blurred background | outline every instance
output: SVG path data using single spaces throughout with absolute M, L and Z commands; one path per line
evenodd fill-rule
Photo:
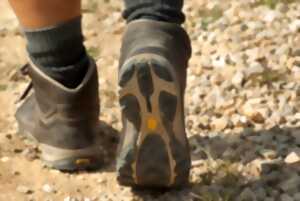
M 17 105 L 16 101 L 30 80 L 20 74 L 19 68 L 26 63 L 25 43 L 16 19 L 7 2 L 2 0 L 0 4 L 0 200 L 11 201 L 61 201 L 138 201 L 142 200 L 181 201 L 300 201 L 300 32 L 300 0 L 187 0 L 184 8 L 187 18 L 185 26 L 192 40 L 193 54 L 188 72 L 188 83 L 186 91 L 186 124 L 191 146 L 192 161 L 191 186 L 183 190 L 160 193 L 146 192 L 133 192 L 129 189 L 116 185 L 114 169 L 114 150 L 106 151 L 107 162 L 100 171 L 91 173 L 65 174 L 45 168 L 38 159 L 40 153 L 35 145 L 18 135 L 14 115 Z M 117 90 L 117 71 L 120 42 L 125 25 L 121 15 L 122 2 L 113 0 L 84 0 L 83 5 L 83 24 L 86 47 L 90 55 L 96 59 L 100 77 L 101 114 L 100 118 L 103 122 L 103 135 L 107 136 L 109 147 L 115 147 L 121 127 Z

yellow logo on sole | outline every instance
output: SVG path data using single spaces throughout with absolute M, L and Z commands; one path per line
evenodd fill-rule
M 82 166 L 83 165 L 89 165 L 91 163 L 90 159 L 78 159 L 75 161 L 76 165 Z
M 157 120 L 155 118 L 151 117 L 150 117 L 147 122 L 147 125 L 148 129 L 153 130 L 155 130 L 157 127 Z

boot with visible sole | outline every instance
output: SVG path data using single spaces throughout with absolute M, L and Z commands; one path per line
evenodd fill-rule
M 101 163 L 101 156 L 96 144 L 96 136 L 98 128 L 99 104 L 97 70 L 94 62 L 90 59 L 90 65 L 84 78 L 79 86 L 73 89 L 67 88 L 49 77 L 38 68 L 32 64 L 29 67 L 29 75 L 32 80 L 34 92 L 20 107 L 17 111 L 16 117 L 19 127 L 19 132 L 36 141 L 41 151 L 41 158 L 47 166 L 64 171 L 72 171 L 94 169 L 98 167 Z
M 129 24 L 123 40 L 123 45 L 121 51 L 120 70 L 119 68 L 120 104 L 122 109 L 123 131 L 122 130 L 123 137 L 119 149 L 119 156 L 117 162 L 118 180 L 121 185 L 137 187 L 165 188 L 185 186 L 188 182 L 190 167 L 190 155 L 188 142 L 185 130 L 184 115 L 184 103 L 183 99 L 186 79 L 186 72 L 187 64 L 191 54 L 190 40 L 185 31 L 179 25 L 164 22 L 160 22 L 148 20 L 139 20 Z

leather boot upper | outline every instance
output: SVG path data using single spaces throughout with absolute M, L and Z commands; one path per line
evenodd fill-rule
M 121 50 L 120 65 L 119 63 L 120 68 L 126 60 L 131 57 L 139 54 L 146 53 L 152 53 L 157 54 L 167 59 L 174 67 L 181 85 L 184 90 L 186 83 L 186 69 L 192 52 L 191 47 L 191 43 L 188 35 L 184 29 L 180 26 L 176 24 L 172 23 L 162 22 L 151 20 L 137 20 L 128 24 L 123 40 Z
M 38 142 L 52 146 L 65 149 L 79 149 L 92 145 L 97 131 L 99 111 L 98 78 L 96 66 L 94 62 L 90 59 L 90 65 L 84 78 L 81 83 L 74 89 L 68 88 L 52 79 L 32 64 L 29 68 L 29 75 L 31 78 L 33 83 L 34 93 L 24 103 L 18 110 L 16 116 L 20 127 L 31 134 Z

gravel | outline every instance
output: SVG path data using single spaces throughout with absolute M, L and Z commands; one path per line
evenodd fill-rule
M 194 51 L 189 67 L 185 101 L 186 122 L 192 157 L 191 186 L 183 190 L 164 192 L 132 191 L 127 188 L 119 187 L 116 181 L 113 164 L 109 163 L 100 173 L 79 173 L 79 175 L 64 174 L 57 171 L 43 169 L 37 159 L 39 154 L 37 148 L 30 144 L 21 144 L 15 136 L 16 130 L 13 126 L 6 126 L 14 124 L 13 115 L 14 108 L 0 117 L 1 134 L 13 133 L 8 137 L 0 138 L 0 168 L 4 167 L 5 176 L 13 181 L 16 187 L 12 188 L 24 196 L 43 198 L 47 196 L 53 197 L 52 200 L 81 201 L 97 200 L 102 201 L 182 201 L 248 201 L 300 201 L 300 156 L 299 152 L 300 138 L 300 26 L 299 15 L 300 5 L 299 1 L 272 0 L 268 1 L 250 0 L 237 1 L 201 0 L 191 0 L 186 2 L 185 10 L 187 15 L 185 26 L 191 37 Z M 118 46 L 124 26 L 120 13 L 121 2 L 102 1 L 89 1 L 84 3 L 86 11 L 83 16 L 87 50 L 96 58 L 100 71 L 101 120 L 113 127 L 105 126 L 103 130 L 105 135 L 116 134 L 122 127 L 118 103 L 117 86 Z M 13 99 L 21 92 L 26 81 L 19 78 L 14 69 L 9 71 L 8 75 L 14 75 L 7 87 L 13 90 Z M 4 57 L 6 50 L 1 49 L 0 54 L 0 67 L 17 65 Z M 18 33 L 3 29 L 2 36 L 18 38 Z M 30 178 L 33 171 L 34 179 L 47 177 L 34 186 Z M 31 188 L 18 184 L 22 180 L 30 182 Z M 108 161 L 112 161 L 116 154 L 108 152 Z M 107 139 L 110 143 L 118 140 L 115 136 Z M 6 183 L 1 181 L 6 189 L 12 189 Z M 41 195 L 37 195 L 38 189 L 42 189 Z M 20 172 L 9 175 L 5 172 Z M 4 148 L 8 143 L 12 148 Z M 94 15 L 95 10 L 100 13 Z M 4 89 L 1 93 L 8 93 Z M 3 175 L 1 170 L 0 179 Z

